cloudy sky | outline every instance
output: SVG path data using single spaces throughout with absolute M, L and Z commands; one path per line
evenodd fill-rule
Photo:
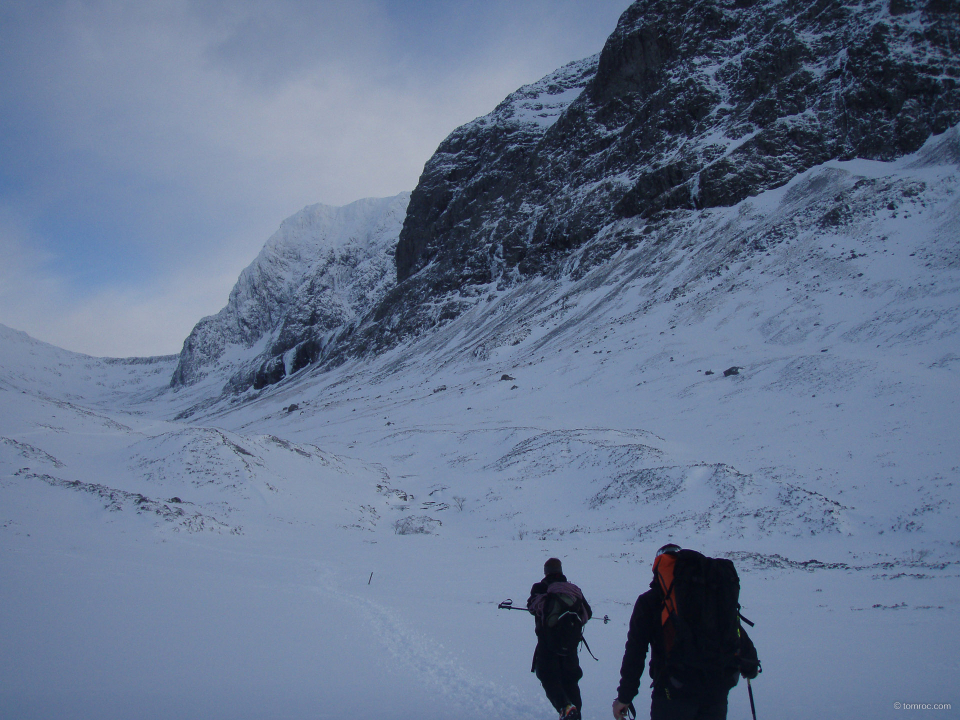
M 490 111 L 505 95 L 565 64 L 598 52 L 630 0 L 38 0 L 0 0 L 0 322 L 62 347 L 95 355 L 126 356 L 176 353 L 197 319 L 221 309 L 237 277 L 283 220 L 310 203 L 345 204 L 363 197 L 385 197 L 414 187 L 424 164 L 442 139 L 458 126 Z

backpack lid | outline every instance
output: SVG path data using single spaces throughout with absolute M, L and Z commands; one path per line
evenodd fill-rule
M 657 557 L 665 553 L 674 553 L 679 552 L 683 549 L 680 546 L 674 543 L 669 543 L 661 547 L 657 552 Z
M 583 593 L 579 587 L 566 581 L 550 583 L 545 593 L 534 596 L 528 606 L 530 611 L 542 619 L 544 618 L 548 599 L 554 596 L 566 596 L 575 600 L 574 602 L 566 602 L 566 607 L 575 607 L 575 611 L 584 625 L 590 618 L 585 607 Z

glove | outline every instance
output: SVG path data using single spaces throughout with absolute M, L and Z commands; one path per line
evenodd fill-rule
M 740 667 L 740 672 L 742 677 L 748 680 L 755 679 L 762 670 L 759 661 L 741 660 Z

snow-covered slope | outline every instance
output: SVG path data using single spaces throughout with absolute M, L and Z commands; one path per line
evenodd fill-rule
M 162 393 L 169 384 L 169 378 L 178 361 L 177 355 L 142 358 L 97 358 L 64 350 L 31 338 L 25 333 L 0 325 L 0 385 L 7 391 L 49 394 L 66 401 L 80 401 L 90 404 L 104 402 L 115 405 L 147 399 Z
M 343 207 L 312 205 L 284 221 L 253 263 L 242 272 L 225 308 L 219 314 L 201 320 L 186 340 L 172 382 L 174 387 L 194 384 L 208 376 L 208 392 L 216 386 L 218 392 L 227 380 L 231 389 L 238 390 L 270 384 L 318 359 L 336 335 L 347 332 L 395 283 L 393 254 L 409 198 L 409 192 L 390 198 L 361 200 Z
M 590 623 L 586 634 L 599 662 L 584 658 L 585 717 L 605 717 L 615 690 L 630 606 L 648 582 L 653 551 L 668 540 L 735 559 L 765 671 L 754 684 L 759 714 L 787 717 L 899 718 L 894 703 L 953 703 L 960 608 L 960 539 L 957 535 L 960 371 L 960 136 L 953 129 L 902 160 L 830 162 L 735 206 L 701 212 L 675 231 L 579 272 L 489 288 L 459 317 L 375 357 L 309 369 L 260 390 L 210 403 L 202 383 L 157 394 L 156 364 L 109 363 L 67 353 L 4 330 L 0 383 L 0 703 L 10 717 L 343 717 L 356 713 L 358 698 L 392 718 L 550 717 L 552 713 L 528 667 L 534 639 L 529 617 L 495 610 L 500 599 L 522 601 L 547 557 L 557 555 L 608 625 Z M 747 717 L 746 692 L 732 692 L 730 717 Z

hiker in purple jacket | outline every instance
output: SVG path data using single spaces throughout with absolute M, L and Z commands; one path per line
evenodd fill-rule
M 538 640 L 531 669 L 540 681 L 548 699 L 558 712 L 561 720 L 581 720 L 581 696 L 578 683 L 583 674 L 577 652 L 583 625 L 592 616 L 592 612 L 580 589 L 568 581 L 563 574 L 561 560 L 551 557 L 544 563 L 544 579 L 533 585 L 526 607 L 535 616 L 536 632 Z

